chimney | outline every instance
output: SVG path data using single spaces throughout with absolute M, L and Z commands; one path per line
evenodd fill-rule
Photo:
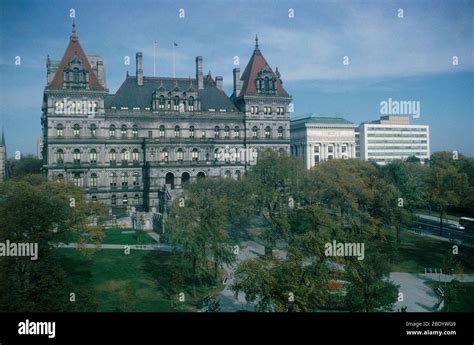
M 202 56 L 197 56 L 196 59 L 196 77 L 198 84 L 198 89 L 204 89 L 203 84 L 203 60 Z
M 142 86 L 143 84 L 143 72 L 142 59 L 143 55 L 141 52 L 137 52 L 136 55 L 136 73 L 137 85 Z
M 234 97 L 238 97 L 240 93 L 241 89 L 240 74 L 240 68 L 234 68 L 233 71 L 233 89 Z
M 221 91 L 224 91 L 223 86 L 223 77 L 221 76 L 216 76 L 216 78 L 215 79 L 217 88 Z

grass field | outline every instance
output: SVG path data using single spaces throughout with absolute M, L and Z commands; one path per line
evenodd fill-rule
M 443 264 L 443 259 L 447 254 L 452 252 L 452 248 L 453 244 L 425 236 L 418 235 L 405 229 L 401 231 L 401 243 L 398 248 L 392 259 L 392 272 L 404 272 L 419 273 L 424 272 L 424 268 L 442 268 Z M 464 271 L 456 273 L 474 273 L 474 248 L 459 246 L 459 251 L 458 258 Z M 388 231 L 388 236 L 392 244 L 396 242 L 395 231 Z
M 105 232 L 105 237 L 101 243 L 106 244 L 152 244 L 157 242 L 146 233 L 147 232 L 141 231 L 138 236 L 135 230 L 127 228 L 128 229 L 116 228 L 107 228 L 103 231 Z M 74 234 L 69 236 L 68 241 L 72 243 L 78 242 L 80 234 Z
M 176 287 L 168 278 L 166 273 L 173 269 L 171 265 L 171 253 L 151 251 L 132 250 L 128 256 L 121 250 L 98 250 L 90 257 L 83 256 L 77 249 L 57 249 L 57 254 L 66 272 L 66 279 L 75 286 L 93 289 L 92 293 L 95 297 L 99 306 L 98 311 L 162 312 L 177 311 L 196 311 L 198 301 L 209 294 L 217 295 L 221 290 L 217 287 L 198 288 L 197 297 L 192 299 L 191 291 L 183 289 L 185 296 L 185 302 L 179 302 Z

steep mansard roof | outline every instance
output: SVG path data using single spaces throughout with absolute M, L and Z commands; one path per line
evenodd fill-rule
M 276 88 L 278 96 L 289 97 L 289 95 L 286 91 L 282 86 L 279 75 L 274 72 L 268 64 L 266 60 L 258 47 L 258 42 L 257 44 L 251 58 L 244 71 L 241 77 L 242 82 L 242 88 L 240 94 L 237 96 L 248 95 L 257 95 L 256 82 L 257 74 L 261 71 L 266 68 L 273 74 L 276 79 Z
M 188 78 L 143 77 L 143 85 L 137 85 L 135 76 L 128 76 L 118 90 L 115 95 L 106 96 L 105 104 L 106 108 L 115 107 L 118 109 L 121 107 L 139 107 L 144 110 L 147 107 L 151 107 L 153 94 L 154 90 L 167 91 L 173 91 L 177 86 L 182 93 L 189 91 L 192 92 L 198 91 L 198 97 L 201 103 L 201 111 L 208 111 L 213 108 L 216 112 L 224 108 L 226 112 L 238 111 L 238 109 L 225 93 L 217 88 L 214 82 L 204 78 L 204 89 L 198 90 L 197 80 Z
M 77 35 L 75 29 L 75 24 L 73 24 L 73 28 L 69 43 L 59 65 L 55 75 L 48 88 L 53 89 L 62 89 L 64 85 L 64 70 L 75 56 L 77 56 L 83 65 L 89 76 L 89 88 L 92 90 L 96 90 L 103 91 L 104 89 L 100 84 L 96 76 L 91 67 L 88 59 L 81 46 Z

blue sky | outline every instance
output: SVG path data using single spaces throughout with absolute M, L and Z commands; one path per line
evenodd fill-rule
M 36 139 L 40 133 L 41 106 L 46 77 L 46 56 L 59 60 L 66 49 L 71 29 L 70 8 L 75 10 L 78 36 L 86 53 L 99 53 L 105 58 L 108 88 L 113 94 L 123 81 L 127 70 L 135 74 L 134 56 L 137 51 L 143 51 L 145 75 L 153 75 L 153 42 L 157 40 L 156 69 L 158 76 L 172 76 L 172 45 L 176 41 L 176 75 L 183 77 L 194 76 L 194 56 L 203 55 L 204 71 L 223 76 L 227 94 L 231 93 L 234 56 L 239 56 L 241 71 L 245 68 L 254 46 L 254 37 L 257 32 L 261 49 L 272 68 L 279 67 L 286 90 L 294 97 L 295 116 L 307 113 L 342 116 L 356 123 L 377 119 L 380 115 L 380 102 L 388 99 L 421 101 L 421 116 L 411 122 L 431 125 L 431 151 L 455 150 L 474 157 L 474 82 L 473 33 L 474 1 L 453 0 L 449 1 L 422 0 L 396 1 L 263 1 L 259 0 L 169 1 L 87 0 L 75 1 L 55 0 L 41 1 L 1 0 L 0 8 L 0 127 L 4 127 L 9 156 L 17 149 L 24 153 L 36 153 Z M 14 65 L 16 55 L 21 57 L 21 66 Z M 124 65 L 124 56 L 130 56 L 131 65 Z M 452 65 L 452 56 L 458 56 L 459 65 Z M 349 65 L 343 65 L 343 56 L 349 56 Z M 179 9 L 184 9 L 185 18 L 179 18 Z M 294 10 L 294 18 L 289 18 L 289 9 Z M 403 18 L 398 17 L 398 9 L 403 9 Z

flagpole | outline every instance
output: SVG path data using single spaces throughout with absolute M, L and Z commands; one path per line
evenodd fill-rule
M 156 56 L 156 43 L 158 42 L 154 41 L 154 49 L 153 64 L 153 76 L 156 77 L 156 62 L 155 64 Z
M 175 43 L 173 43 L 173 78 L 175 78 Z

